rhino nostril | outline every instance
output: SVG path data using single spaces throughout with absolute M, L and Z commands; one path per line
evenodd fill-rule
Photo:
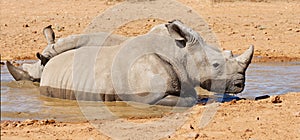
M 241 88 L 243 87 L 243 83 L 238 83 L 233 85 L 236 87 Z

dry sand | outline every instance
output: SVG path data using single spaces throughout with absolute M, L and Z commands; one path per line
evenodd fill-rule
M 231 50 L 235 53 L 240 54 L 251 44 L 255 44 L 255 56 L 263 57 L 254 61 L 299 61 L 300 57 L 300 41 L 299 37 L 300 31 L 300 2 L 296 1 L 248 2 L 230 2 L 212 3 L 207 0 L 179 0 L 193 8 L 205 19 L 216 34 L 220 41 L 222 48 Z M 106 9 L 112 6 L 115 2 L 100 1 L 94 0 L 71 0 L 67 1 L 53 0 L 32 0 L 28 1 L 10 0 L 1 0 L 0 5 L 0 30 L 1 60 L 35 59 L 35 52 L 41 52 L 46 45 L 46 41 L 42 35 L 42 28 L 52 24 L 58 38 L 66 37 L 71 34 L 78 34 L 82 32 L 90 22 L 94 18 Z M 300 110 L 299 93 L 290 93 L 281 96 L 282 103 L 272 103 L 272 98 L 259 101 L 234 101 L 227 103 L 220 104 L 218 111 L 208 125 L 202 129 L 198 127 L 200 117 L 204 110 L 204 107 L 200 105 L 192 108 L 185 114 L 189 117 L 188 121 L 173 134 L 164 138 L 167 139 L 300 139 Z M 110 139 L 87 122 L 68 123 L 64 122 L 40 121 L 15 122 L 11 121 L 1 121 L 1 139 L 103 139 Z M 128 34 L 134 32 L 134 35 L 144 33 L 148 28 L 143 28 L 144 30 L 128 28 L 132 30 L 131 32 L 127 30 Z M 151 22 L 140 25 L 136 23 L 140 27 L 158 24 L 158 22 Z M 142 119 L 141 122 L 146 121 Z

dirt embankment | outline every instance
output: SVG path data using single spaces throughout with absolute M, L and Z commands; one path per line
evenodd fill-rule
M 188 116 L 188 120 L 171 135 L 161 136 L 165 139 L 174 139 L 178 140 L 189 139 L 233 139 L 231 140 L 241 139 L 300 139 L 300 133 L 299 129 L 300 125 L 300 100 L 299 102 L 300 94 L 298 93 L 290 93 L 288 94 L 258 101 L 254 101 L 244 100 L 227 102 L 219 105 L 218 110 L 211 120 L 209 121 L 208 125 L 203 128 L 199 127 L 201 118 L 205 110 L 205 106 L 199 105 L 195 106 L 182 115 Z M 42 120 L 38 121 L 32 120 L 27 120 L 22 122 L 8 121 L 1 121 L 1 139 L 70 139 L 111 139 L 100 131 L 87 122 L 65 123 L 67 122 L 56 122 L 53 120 Z M 134 121 L 140 123 L 147 123 L 155 120 L 153 119 L 148 119 L 137 118 L 133 119 L 128 119 L 128 121 Z M 152 129 L 161 129 L 160 127 L 156 127 L 154 122 Z M 112 125 L 110 132 L 114 132 L 115 131 Z M 128 131 L 133 128 L 127 127 Z M 173 124 L 165 124 L 170 126 Z M 123 132 L 115 132 L 119 134 Z
M 222 49 L 233 50 L 233 53 L 240 54 L 251 44 L 255 45 L 255 56 L 255 61 L 294 61 L 300 59 L 300 43 L 299 36 L 300 32 L 299 9 L 300 1 L 293 1 L 289 2 L 285 1 L 259 2 L 243 2 L 239 1 L 231 2 L 217 2 L 219 1 L 210 2 L 206 0 L 192 1 L 194 0 L 179 0 L 183 3 L 191 7 L 205 19 L 216 34 L 220 42 Z M 54 0 L 45 0 L 39 1 L 35 0 L 22 3 L 16 0 L 8 1 L 5 0 L 0 2 L 0 16 L 1 22 L 0 26 L 1 32 L 0 40 L 1 48 L 1 60 L 30 59 L 36 59 L 35 52 L 41 52 L 46 45 L 46 41 L 42 34 L 42 28 L 52 24 L 58 38 L 65 37 L 69 35 L 82 33 L 89 23 L 98 15 L 106 9 L 112 6 L 120 0 L 112 1 L 88 1 L 84 0 L 80 1 L 72 0 L 67 2 Z M 135 35 L 145 33 L 151 27 L 161 22 L 146 22 L 142 23 L 136 23 L 136 28 L 125 28 L 128 29 L 122 33 L 128 35 L 134 31 Z M 133 23 L 132 27 L 135 27 Z

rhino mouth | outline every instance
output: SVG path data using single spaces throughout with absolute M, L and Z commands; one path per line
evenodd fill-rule
M 231 81 L 233 80 L 223 79 L 208 79 L 201 83 L 200 86 L 201 87 L 209 91 L 216 92 L 216 93 L 233 94 L 237 94 L 243 91 L 245 85 L 243 81 L 245 80 L 237 80 L 234 82 Z

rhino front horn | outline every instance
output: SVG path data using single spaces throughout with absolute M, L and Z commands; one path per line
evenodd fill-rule
M 33 78 L 28 74 L 29 73 L 25 71 L 17 67 L 16 67 L 13 65 L 8 61 L 6 63 L 8 70 L 13 77 L 16 81 L 25 80 L 33 81 Z
M 254 47 L 255 46 L 251 45 L 248 50 L 247 50 L 242 54 L 240 56 L 236 57 L 236 60 L 241 63 L 246 65 L 247 66 L 250 64 L 254 53 Z

